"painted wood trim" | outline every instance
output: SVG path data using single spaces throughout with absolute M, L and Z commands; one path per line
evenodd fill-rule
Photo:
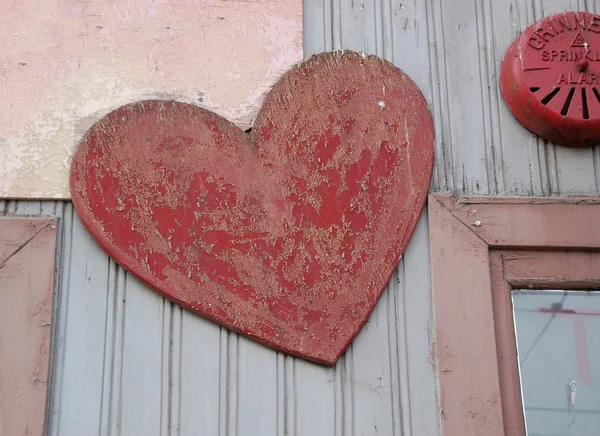
M 441 401 L 443 434 L 447 436 L 504 435 L 525 436 L 510 290 L 516 287 L 576 289 L 581 288 L 600 287 L 600 239 L 593 228 L 598 212 L 598 202 L 568 198 L 538 203 L 533 199 L 459 197 L 433 194 L 429 198 L 432 287 L 436 320 L 436 342 Z
M 494 318 L 496 337 L 489 340 L 495 340 L 497 348 L 497 367 L 500 380 L 501 392 L 501 402 L 503 413 L 504 434 L 512 436 L 525 436 L 525 430 L 516 344 L 511 296 L 511 285 L 505 278 L 504 273 L 503 256 L 498 252 L 490 252 L 491 280 L 492 299 L 494 307 Z
M 515 247 L 524 248 L 528 247 L 572 249 L 583 248 L 592 248 L 600 246 L 600 227 L 592 224 L 600 214 L 600 200 L 583 197 L 556 198 L 552 199 L 497 197 L 465 197 L 459 198 L 448 195 L 435 196 L 451 213 L 456 218 L 466 225 L 476 234 L 492 247 Z
M 0 222 L 0 428 L 0 434 L 40 436 L 44 434 L 50 352 L 51 322 L 52 315 L 57 225 L 56 218 L 17 218 L 1 217 Z
M 563 288 L 586 289 L 600 287 L 600 266 L 596 252 L 578 251 L 531 251 L 522 250 L 518 251 L 502 252 L 503 260 L 504 278 L 515 288 L 528 288 L 565 289 Z
M 48 219 L 16 218 L 8 218 L 0 216 L 0 235 L 2 235 L 0 241 L 0 265 L 7 261 L 10 256 L 14 255 L 16 251 L 23 247 L 29 239 L 33 238 L 39 231 L 45 229 L 49 224 Z
M 600 252 L 550 251 L 509 251 L 495 250 L 490 252 L 491 277 L 498 357 L 504 425 L 506 435 L 525 436 L 524 421 L 514 326 L 514 318 L 510 291 L 517 288 L 578 289 L 600 288 Z
M 498 367 L 494 361 L 496 353 L 491 293 L 484 291 L 491 289 L 488 245 L 459 220 L 434 196 L 430 196 L 429 204 L 431 264 L 436 334 L 437 362 L 438 367 L 443 434 L 447 436 L 475 436 L 479 435 L 502 436 L 502 410 L 500 400 L 500 385 L 497 372 L 489 369 Z

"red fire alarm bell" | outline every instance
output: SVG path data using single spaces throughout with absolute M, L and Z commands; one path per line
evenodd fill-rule
M 508 47 L 501 69 L 501 89 L 506 102 L 517 119 L 534 133 L 550 141 L 571 146 L 584 146 L 600 143 L 600 16 L 592 13 L 568 12 L 544 18 L 529 27 Z

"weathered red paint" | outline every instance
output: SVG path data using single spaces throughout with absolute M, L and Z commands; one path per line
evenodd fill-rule
M 517 119 L 534 133 L 550 141 L 571 146 L 584 146 L 600 143 L 600 15 L 582 12 L 567 12 L 544 18 L 529 27 L 508 47 L 501 69 L 501 86 L 504 99 Z
M 287 72 L 268 95 L 249 135 L 216 114 L 192 105 L 168 101 L 143 101 L 124 106 L 104 117 L 87 132 L 74 157 L 71 172 L 71 191 L 76 211 L 99 245 L 138 278 L 177 303 L 209 319 L 281 351 L 326 364 L 334 363 L 365 323 L 387 283 L 411 235 L 425 202 L 431 178 L 433 155 L 433 126 L 428 106 L 415 84 L 395 66 L 376 57 L 350 52 L 320 54 Z

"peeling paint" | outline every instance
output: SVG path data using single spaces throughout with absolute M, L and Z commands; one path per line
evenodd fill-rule
M 72 200 L 81 219 L 98 243 L 120 264 L 166 297 L 211 320 L 279 350 L 322 363 L 333 364 L 363 326 L 387 284 L 419 218 L 429 188 L 433 163 L 433 124 L 425 100 L 416 86 L 395 66 L 376 57 L 337 52 L 317 55 L 287 72 L 267 96 L 250 135 L 215 114 L 189 104 L 155 100 L 132 103 L 110 113 L 89 130 L 77 150 L 71 172 Z M 378 106 L 384 83 L 389 98 L 384 111 Z

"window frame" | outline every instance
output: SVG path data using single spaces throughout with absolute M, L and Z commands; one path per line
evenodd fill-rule
M 435 345 L 436 367 L 439 380 L 442 427 L 444 436 L 506 435 L 525 436 L 525 431 L 511 295 L 512 289 L 558 289 L 571 290 L 600 288 L 600 197 L 472 197 L 447 194 L 431 194 L 428 201 L 433 303 L 435 322 Z

